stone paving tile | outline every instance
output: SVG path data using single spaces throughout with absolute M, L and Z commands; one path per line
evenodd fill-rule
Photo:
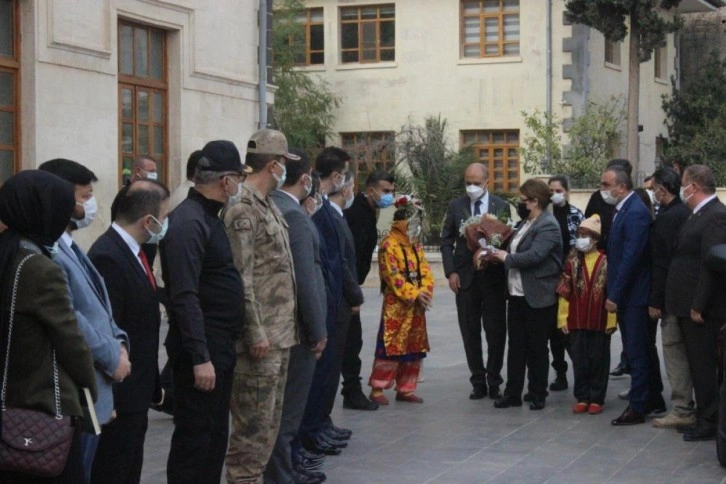
M 470 385 L 458 328 L 453 297 L 445 287 L 440 287 L 428 322 L 432 352 L 424 363 L 424 379 L 417 392 L 425 399 L 425 404 L 415 405 L 393 401 L 394 392 L 387 392 L 392 404 L 373 412 L 346 411 L 337 401 L 333 414 L 336 424 L 353 429 L 355 435 L 341 456 L 327 458 L 324 469 L 331 484 L 424 483 L 590 483 L 603 482 L 622 483 L 679 482 L 707 483 L 726 482 L 726 471 L 716 460 L 714 442 L 687 443 L 674 431 L 653 428 L 650 423 L 627 428 L 615 428 L 609 424 L 628 405 L 616 395 L 629 387 L 629 377 L 611 379 L 603 415 L 572 415 L 572 373 L 568 375 L 571 388 L 563 392 L 552 392 L 543 411 L 531 412 L 526 403 L 522 408 L 495 409 L 488 398 L 478 401 L 468 400 Z M 151 411 L 142 482 L 150 484 L 164 483 L 166 461 L 173 424 L 170 417 Z M 380 297 L 376 289 L 364 289 L 367 301 L 363 307 L 364 337 L 362 378 L 365 389 L 370 370 L 380 310 Z M 621 347 L 617 332 L 612 339 L 612 361 L 616 363 Z M 665 397 L 671 390 L 666 381 Z M 161 351 L 160 364 L 166 359 Z

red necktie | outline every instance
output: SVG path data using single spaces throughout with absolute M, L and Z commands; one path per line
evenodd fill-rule
M 146 255 L 143 250 L 139 250 L 138 256 L 141 261 L 150 283 L 153 288 L 156 289 L 156 284 L 154 276 L 148 262 Z

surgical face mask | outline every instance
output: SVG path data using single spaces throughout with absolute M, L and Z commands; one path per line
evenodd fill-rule
M 686 196 L 685 194 L 685 190 L 693 184 L 689 184 L 689 185 L 680 188 L 680 194 L 679 194 L 682 201 L 685 203 L 693 196 L 693 192 L 691 195 Z
M 317 195 L 313 197 L 310 197 L 303 202 L 306 210 L 309 216 L 313 215 L 321 208 L 323 204 L 321 199 Z
M 311 194 L 313 186 L 312 178 L 308 175 L 307 175 L 309 180 L 309 184 L 304 184 L 303 186 L 305 190 L 305 198 L 306 198 Z
M 612 195 L 612 191 L 610 190 L 601 190 L 600 193 L 605 203 L 609 204 L 610 205 L 617 205 L 618 201 L 617 198 Z
M 284 185 L 286 178 L 286 166 L 278 162 L 276 162 L 278 165 L 282 167 L 282 174 L 278 177 L 274 172 L 272 173 L 274 178 L 277 182 L 277 184 L 276 188 L 279 189 Z
M 379 195 L 379 199 L 376 201 L 376 205 L 380 208 L 386 208 L 391 206 L 394 202 L 394 197 L 392 193 L 381 194 L 376 190 L 374 189 L 375 193 Z
M 579 251 L 584 253 L 589 251 L 593 248 L 594 244 L 590 237 L 578 237 L 575 242 L 575 248 Z
M 149 180 L 156 181 L 158 178 L 158 173 L 156 172 L 148 172 L 146 176 L 147 179 Z
M 485 190 L 481 187 L 476 185 L 467 185 L 466 187 L 466 191 L 471 200 L 476 200 L 480 198 L 485 194 Z
M 350 190 L 350 197 L 346 196 L 345 200 L 344 210 L 345 210 L 349 209 L 352 205 L 354 201 L 354 194 L 352 188 Z
M 345 175 L 342 173 L 337 173 L 334 175 L 335 179 L 339 180 L 338 182 L 334 181 L 333 184 L 333 188 L 332 193 L 336 193 L 342 189 L 345 181 Z
M 409 221 L 407 231 L 407 235 L 410 241 L 417 241 L 421 233 L 422 229 L 420 222 L 415 220 Z
M 149 244 L 158 244 L 164 237 L 167 231 L 168 227 L 168 218 L 166 218 L 162 224 L 157 218 L 152 215 L 152 219 L 161 227 L 160 231 L 156 233 L 152 232 L 147 226 L 146 229 L 148 233 L 149 233 L 150 237 L 147 242 Z
M 81 219 L 77 219 L 73 218 L 71 219 L 76 225 L 78 229 L 82 229 L 90 226 L 95 218 L 98 209 L 96 200 L 94 195 L 89 198 L 89 199 L 82 203 L 77 202 L 78 205 L 82 205 L 84 209 L 84 217 Z
M 553 204 L 557 206 L 563 206 L 566 200 L 564 192 L 563 193 L 556 192 L 552 194 L 550 198 Z
M 237 186 L 237 190 L 235 194 L 233 195 L 228 195 L 229 197 L 227 203 L 229 205 L 233 205 L 240 202 L 242 197 L 242 187 L 243 183 L 238 181 Z

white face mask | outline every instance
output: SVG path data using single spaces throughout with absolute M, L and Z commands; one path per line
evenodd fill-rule
M 71 219 L 76 225 L 78 229 L 82 229 L 90 226 L 95 218 L 98 209 L 96 200 L 94 195 L 90 197 L 90 198 L 81 204 L 77 202 L 78 205 L 82 205 L 84 209 L 84 215 L 83 219 L 77 219 L 73 218 Z
M 565 194 L 556 192 L 551 195 L 551 200 L 554 205 L 560 206 L 564 205 L 565 201 L 566 201 Z
M 228 202 L 227 200 L 227 205 L 233 205 L 240 202 L 242 198 L 242 194 L 243 188 L 242 190 L 243 183 L 238 181 L 237 186 L 237 190 L 235 194 L 233 195 L 229 195 Z
M 417 241 L 421 233 L 422 229 L 421 225 L 418 221 L 414 222 L 410 222 L 407 230 L 407 234 L 410 241 Z
M 692 195 L 685 196 L 685 191 L 689 186 L 690 188 L 691 184 L 688 185 L 680 188 L 680 193 L 679 195 L 682 201 L 685 203 L 692 197 L 694 193 L 690 194 Z
M 304 184 L 303 186 L 305 190 L 305 198 L 307 198 L 310 194 L 312 192 L 313 184 L 312 179 L 308 174 L 309 184 Z
M 605 202 L 606 203 L 610 205 L 617 205 L 618 201 L 612 194 L 612 192 L 607 190 L 601 190 L 600 192 L 602 197 Z
M 156 172 L 148 172 L 146 178 L 149 180 L 156 181 L 158 178 L 158 173 Z
M 481 187 L 476 185 L 467 185 L 466 188 L 467 195 L 469 196 L 472 201 L 476 200 L 480 198 L 485 194 L 485 190 Z
M 580 238 L 577 238 L 575 242 L 575 248 L 579 251 L 584 253 L 589 251 L 593 248 L 594 244 L 590 237 L 584 237 Z
M 351 187 L 350 193 L 350 197 L 346 196 L 345 200 L 344 209 L 345 210 L 349 209 L 352 205 L 354 201 L 354 194 L 352 189 Z
M 160 231 L 156 233 L 152 231 L 147 227 L 146 229 L 150 236 L 149 240 L 145 243 L 150 244 L 158 244 L 164 237 L 167 231 L 168 227 L 168 218 L 165 219 L 163 223 L 160 223 L 152 214 L 152 217 L 157 224 L 161 227 Z
M 279 177 L 273 172 L 272 174 L 277 183 L 277 184 L 276 188 L 279 189 L 283 186 L 286 180 L 286 166 L 280 163 L 275 162 L 282 167 L 282 173 Z

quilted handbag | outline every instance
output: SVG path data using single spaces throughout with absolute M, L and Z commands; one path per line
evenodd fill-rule
M 29 255 L 19 263 L 13 287 L 8 326 L 8 339 L 0 397 L 2 412 L 2 434 L 0 440 L 0 469 L 20 472 L 41 477 L 56 477 L 61 474 L 65 467 L 71 444 L 73 433 L 70 417 L 61 415 L 58 369 L 54 350 L 53 353 L 53 371 L 55 406 L 55 415 L 36 410 L 20 408 L 6 408 L 6 396 L 8 369 L 10 361 L 10 349 L 14 318 L 18 283 L 22 266 L 33 255 Z

